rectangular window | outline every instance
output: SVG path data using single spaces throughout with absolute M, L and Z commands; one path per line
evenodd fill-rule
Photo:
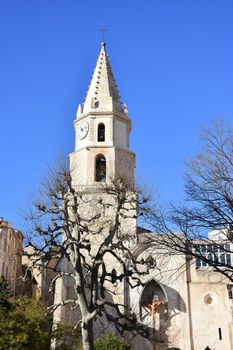
M 228 298 L 231 299 L 233 299 L 233 284 L 229 284 L 231 285 L 227 285 L 228 294 Z
M 226 261 L 228 265 L 231 265 L 231 256 L 228 252 L 226 255 Z
M 232 265 L 231 258 L 230 243 L 225 243 L 227 244 L 215 244 L 217 245 L 211 244 L 200 244 L 196 245 L 195 250 L 196 248 L 196 252 L 200 254 L 200 257 L 196 257 L 196 268 L 211 266 L 205 261 L 201 258 L 205 258 L 210 261 L 211 261 L 225 265 Z
M 217 329 L 219 330 L 219 340 L 222 340 L 222 333 L 221 328 Z
M 197 257 L 196 260 L 196 267 L 198 268 L 202 266 L 202 263 L 201 259 Z

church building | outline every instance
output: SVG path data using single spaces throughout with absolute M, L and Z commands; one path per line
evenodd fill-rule
M 190 262 L 184 254 L 172 254 L 165 248 L 158 247 L 154 238 L 156 234 L 145 230 L 138 230 L 136 220 L 131 220 L 126 226 L 131 235 L 137 236 L 137 242 L 132 248 L 136 258 L 145 260 L 150 266 L 150 272 L 143 277 L 143 285 L 133 289 L 122 290 L 122 302 L 127 302 L 132 310 L 138 315 L 138 319 L 141 323 L 150 327 L 155 335 L 156 342 L 138 336 L 132 340 L 132 350 L 165 350 L 172 348 L 183 350 L 203 350 L 207 348 L 218 350 L 228 350 L 233 349 L 233 286 L 219 273 L 212 270 L 198 261 Z M 126 104 L 122 105 L 114 76 L 106 49 L 106 44 L 102 43 L 100 52 L 84 103 L 79 105 L 74 123 L 75 133 L 75 147 L 74 152 L 70 154 L 70 167 L 75 189 L 81 191 L 88 187 L 92 196 L 96 196 L 102 184 L 120 176 L 127 180 L 128 186 L 134 188 L 135 155 L 130 148 L 131 121 Z M 64 280 L 57 282 L 55 293 L 55 301 L 57 302 L 67 299 L 71 287 Z M 62 306 L 55 311 L 54 316 L 55 321 L 70 322 L 71 312 L 69 308 Z M 223 257 L 231 261 L 232 256 Z

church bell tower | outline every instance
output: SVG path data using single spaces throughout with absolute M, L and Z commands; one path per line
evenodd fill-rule
M 110 62 L 106 50 L 106 45 L 103 41 L 94 71 L 84 103 L 79 105 L 74 123 L 75 131 L 75 151 L 70 154 L 70 163 L 73 181 L 74 186 L 78 189 L 83 190 L 91 188 L 98 188 L 103 183 L 110 183 L 118 178 L 125 180 L 128 186 L 133 189 L 134 185 L 134 178 L 135 156 L 129 149 L 129 138 L 131 127 L 131 122 L 126 105 L 122 106 L 119 94 L 113 74 Z
M 123 180 L 123 185 L 126 185 L 128 192 L 127 200 L 118 222 L 114 239 L 121 239 L 126 236 L 133 240 L 126 240 L 128 244 L 135 240 L 136 228 L 137 195 L 134 189 L 134 177 L 135 155 L 129 149 L 129 138 L 131 127 L 131 123 L 126 105 L 122 106 L 110 63 L 106 50 L 106 44 L 102 43 L 101 48 L 87 94 L 83 105 L 79 105 L 74 123 L 75 133 L 75 150 L 70 155 L 70 167 L 72 179 L 72 184 L 77 193 L 81 192 L 78 201 L 78 215 L 81 220 L 89 223 L 86 240 L 90 240 L 90 255 L 85 256 L 86 261 L 95 256 L 96 250 L 112 229 L 118 208 L 115 204 L 117 199 L 113 193 L 103 190 L 104 185 L 110 185 L 114 181 L 119 179 Z M 74 282 L 65 277 L 56 281 L 55 300 L 57 304 L 73 298 Z M 80 316 L 79 311 L 75 308 L 71 311 L 68 306 L 63 305 L 54 312 L 54 322 L 76 322 Z M 118 299 L 123 304 L 125 296 L 124 282 L 117 287 Z M 117 262 L 111 255 L 105 254 L 109 271 L 115 266 L 117 268 Z M 64 259 L 62 267 L 65 271 L 72 271 L 72 266 Z M 97 219 L 92 219 L 98 214 Z M 74 236 L 78 233 L 74 230 Z

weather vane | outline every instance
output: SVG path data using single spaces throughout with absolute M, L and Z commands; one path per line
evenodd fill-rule
M 103 32 L 102 33 L 102 42 L 105 42 L 105 32 L 109 31 L 103 26 L 105 25 L 102 25 L 102 27 L 99 31 Z

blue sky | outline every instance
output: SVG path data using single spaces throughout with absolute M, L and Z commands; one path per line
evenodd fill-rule
M 73 122 L 78 104 L 83 101 L 100 48 L 101 34 L 99 30 L 104 23 L 108 30 L 106 36 L 107 48 L 123 101 L 127 103 L 133 123 L 131 138 L 131 150 L 137 153 L 137 176 L 150 187 L 157 188 L 165 200 L 180 200 L 182 196 L 184 160 L 195 153 L 198 146 L 197 135 L 200 127 L 210 123 L 214 118 L 223 117 L 230 123 L 233 115 L 233 92 L 233 2 L 224 0 L 147 0 L 143 1 L 121 0 L 116 1 L 104 0 L 95 1 L 63 0 L 0 0 L 0 103 L 1 129 L 0 144 L 1 173 L 0 182 L 0 215 L 17 226 L 20 222 L 20 208 L 24 208 L 30 200 L 30 193 L 37 189 L 40 179 L 46 174 L 47 168 L 60 154 L 66 155 L 74 149 L 74 137 Z

